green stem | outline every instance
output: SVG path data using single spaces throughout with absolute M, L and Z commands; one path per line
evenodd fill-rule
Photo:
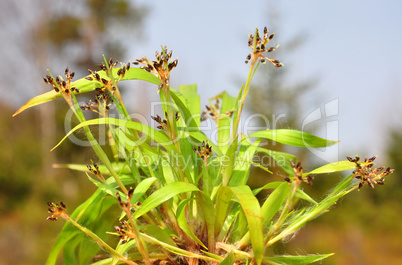
M 144 241 L 140 234 L 140 232 L 135 220 L 133 220 L 130 210 L 129 206 L 128 208 L 124 208 L 124 210 L 130 223 L 132 228 L 134 229 L 134 233 L 136 238 L 137 243 L 137 247 L 142 256 L 145 263 L 145 264 L 150 265 L 151 265 L 151 263 L 149 257 L 148 250 Z
M 254 75 L 258 67 L 258 64 L 254 71 L 253 70 L 255 66 L 259 56 L 255 56 L 257 40 L 257 37 L 258 29 L 256 29 L 254 37 L 253 48 L 252 58 L 251 58 L 249 71 L 242 95 L 242 96 L 239 103 L 238 101 L 238 106 L 237 113 L 238 114 L 233 117 L 236 119 L 234 123 L 233 128 L 231 139 L 231 142 L 236 138 L 237 132 L 240 120 L 241 115 L 245 101 L 246 98 L 249 91 L 251 82 Z
M 120 253 L 111 247 L 100 238 L 94 233 L 90 230 L 85 227 L 82 226 L 75 221 L 69 216 L 65 214 L 65 215 L 62 216 L 68 221 L 72 223 L 72 225 L 76 227 L 93 239 L 102 247 L 112 255 L 117 258 L 126 263 L 132 265 L 136 265 L 138 264 L 126 258 Z

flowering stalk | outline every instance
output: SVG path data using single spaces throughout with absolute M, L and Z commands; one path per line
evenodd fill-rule
M 93 232 L 85 227 L 82 226 L 73 219 L 67 214 L 65 213 L 66 207 L 62 202 L 59 204 L 48 202 L 49 207 L 49 212 L 52 215 L 48 217 L 47 220 L 56 221 L 60 217 L 71 223 L 71 224 L 79 229 L 97 242 L 97 244 L 104 248 L 107 251 L 113 256 L 130 265 L 136 265 L 138 264 L 126 258 L 121 254 L 111 247 Z
M 85 122 L 85 118 L 76 100 L 75 95 L 71 92 L 79 92 L 79 90 L 71 86 L 71 81 L 74 76 L 74 72 L 70 72 L 67 66 L 65 71 L 66 81 L 58 75 L 55 80 L 48 69 L 49 75 L 43 78 L 46 83 L 52 85 L 55 91 L 62 94 L 64 99 L 73 111 L 79 122 L 81 123 Z M 123 192 L 127 193 L 127 190 L 114 170 L 107 156 L 93 135 L 88 126 L 83 126 L 88 139 L 97 155 L 109 170 L 112 176 L 113 176 Z M 100 76 L 98 79 L 100 80 Z
M 282 67 L 283 63 L 275 59 L 271 59 L 267 57 L 262 54 L 264 52 L 272 52 L 280 45 L 266 49 L 266 46 L 271 39 L 272 41 L 274 34 L 269 35 L 268 36 L 269 32 L 265 26 L 263 40 L 261 38 L 257 27 L 254 38 L 250 33 L 248 44 L 251 48 L 252 46 L 253 52 L 247 56 L 246 63 L 250 62 L 250 65 L 246 83 L 242 92 L 240 100 L 237 107 L 237 114 L 233 116 L 234 122 L 233 129 L 231 139 L 231 143 L 237 134 L 237 130 L 239 125 L 241 115 L 247 95 L 249 91 L 251 82 L 258 68 L 260 62 L 264 63 L 267 61 L 271 62 L 275 67 Z M 256 65 L 257 61 L 259 63 Z

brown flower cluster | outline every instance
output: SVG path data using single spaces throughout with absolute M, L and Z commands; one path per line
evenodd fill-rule
M 102 174 L 97 163 L 96 163 L 91 160 L 92 164 L 92 166 L 89 164 L 86 165 L 89 171 L 94 174 L 94 175 L 98 177 L 98 179 L 102 181 L 102 182 L 106 182 L 103 176 L 102 175 Z
M 166 94 L 169 84 L 170 73 L 172 69 L 176 67 L 178 63 L 178 59 L 171 61 L 172 51 L 168 52 L 166 45 L 160 53 L 156 51 L 156 61 L 150 61 L 145 57 L 138 59 L 134 59 L 136 60 L 133 64 L 137 65 L 142 64 L 140 68 L 145 70 L 153 74 L 158 77 L 161 81 L 159 88 L 159 90 L 163 88 Z
M 384 166 L 373 169 L 373 161 L 378 157 L 376 156 L 369 158 L 365 158 L 364 162 L 359 162 L 360 158 L 357 155 L 356 158 L 347 157 L 348 160 L 356 164 L 356 169 L 353 173 L 356 179 L 361 180 L 358 187 L 359 189 L 366 184 L 368 184 L 372 188 L 376 187 L 373 185 L 384 185 L 384 177 L 394 172 L 394 170 L 389 167 L 383 171 L 385 167 Z
M 157 117 L 151 116 L 151 118 L 161 125 L 157 126 L 158 129 L 167 129 L 167 120 L 165 119 L 161 120 L 163 119 L 158 115 L 155 116 Z M 177 122 L 180 118 L 179 114 L 177 111 L 175 115 L 175 119 Z M 167 117 L 167 113 L 165 111 L 165 117 Z
M 298 162 L 296 165 L 293 160 L 290 160 L 291 165 L 295 173 L 295 178 L 291 179 L 289 178 L 285 178 L 285 182 L 286 181 L 290 183 L 293 181 L 295 181 L 299 183 L 304 182 L 308 184 L 308 185 L 312 185 L 312 183 L 313 177 L 309 176 L 305 177 L 301 176 L 303 175 L 303 169 L 301 165 L 301 162 Z
M 216 121 L 218 119 L 219 115 L 220 103 L 218 99 L 215 102 L 215 104 L 211 106 L 212 105 L 206 105 L 206 110 L 204 110 L 201 114 L 201 121 L 204 121 L 208 119 L 208 118 L 213 119 Z
M 206 143 L 203 141 L 200 147 L 199 145 L 197 148 L 193 146 L 193 149 L 195 153 L 197 153 L 204 163 L 206 166 L 208 159 L 212 153 L 212 147 L 207 143 Z
M 43 77 L 44 82 L 53 86 L 54 90 L 58 93 L 62 93 L 64 97 L 70 98 L 70 93 L 73 92 L 79 93 L 78 89 L 74 87 L 71 87 L 71 81 L 73 78 L 75 74 L 74 72 L 70 72 L 68 66 L 65 70 L 65 80 L 60 76 L 56 76 L 56 78 L 55 79 L 49 75 L 46 75 L 46 77 Z
M 251 34 L 249 35 L 248 46 L 252 47 L 253 48 L 253 52 L 247 56 L 246 61 L 244 62 L 248 63 L 251 59 L 253 65 L 258 59 L 259 59 L 261 63 L 265 63 L 267 61 L 271 62 L 275 67 L 282 67 L 283 63 L 275 59 L 271 59 L 267 57 L 262 54 L 264 52 L 271 52 L 278 48 L 279 46 L 267 48 L 267 45 L 270 40 L 272 40 L 275 34 L 273 33 L 269 36 L 269 32 L 265 26 L 264 31 L 264 35 L 262 39 L 257 29 L 256 33 L 256 37 Z
M 123 240 L 121 244 L 127 243 L 129 239 L 134 238 L 135 238 L 135 232 L 129 222 L 125 221 L 121 221 L 121 226 L 115 226 L 115 229 L 117 233 L 119 238 Z M 131 201 L 134 191 L 133 187 L 132 189 L 131 187 L 127 194 L 127 201 L 123 202 L 119 193 L 117 192 L 116 191 L 116 196 L 118 200 L 120 206 L 126 214 L 127 218 L 131 218 L 131 210 L 132 206 L 137 206 L 141 203 L 137 202 L 136 204 L 131 204 Z
M 89 68 L 88 70 L 92 76 L 89 76 L 84 79 L 86 79 L 90 81 L 95 81 L 99 83 L 101 87 L 97 87 L 94 89 L 101 93 L 107 90 L 113 93 L 116 91 L 115 83 L 116 84 L 123 78 L 125 74 L 130 68 L 130 62 L 126 63 L 128 64 L 123 64 L 121 68 L 118 69 L 117 73 L 117 77 L 111 76 L 112 72 L 113 74 L 113 69 L 117 66 L 118 62 L 119 61 L 114 61 L 111 59 L 109 59 L 108 64 L 102 63 L 100 65 L 100 69 L 106 73 L 107 79 L 102 77 L 101 76 L 97 71 L 93 71 Z M 109 67 L 110 71 L 109 73 L 108 69 Z
M 51 202 L 49 202 L 47 203 L 50 208 L 49 207 L 48 212 L 52 215 L 48 217 L 47 216 L 46 220 L 56 221 L 59 217 L 66 218 L 66 212 L 65 214 L 66 207 L 63 202 L 60 202 L 60 204 L 56 204 Z
M 116 236 L 122 240 L 121 244 L 125 244 L 126 243 L 131 239 L 135 238 L 135 234 L 134 230 L 127 221 L 122 221 L 120 222 L 121 226 L 116 226 L 114 227 L 118 235 Z
M 212 119 L 216 121 L 217 122 L 220 118 L 224 116 L 224 115 L 220 113 L 220 103 L 219 99 L 216 99 L 215 104 L 211 105 L 205 105 L 206 109 L 201 114 L 201 121 L 204 121 L 208 119 Z M 225 115 L 230 117 L 233 113 L 233 111 L 227 111 L 225 114 Z
M 105 92 L 100 91 L 98 92 L 100 93 L 95 96 L 95 101 L 91 100 L 85 101 L 85 103 L 81 106 L 79 107 L 83 110 L 88 110 L 97 113 L 102 116 L 106 116 L 108 111 L 109 111 L 111 106 L 113 105 L 113 101 L 108 100 L 110 99 L 109 95 Z

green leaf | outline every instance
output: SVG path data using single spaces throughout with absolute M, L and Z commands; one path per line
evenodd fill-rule
M 297 189 L 295 196 L 299 198 L 309 202 L 313 204 L 319 204 L 313 199 L 306 193 L 300 189 Z
M 190 198 L 188 199 L 182 200 L 178 206 L 176 212 L 176 217 L 179 224 L 183 231 L 192 239 L 200 245 L 206 249 L 208 248 L 197 238 L 197 237 L 190 228 L 187 222 L 187 220 L 184 209 L 187 204 L 188 203 L 193 200 Z
M 224 260 L 219 263 L 219 265 L 231 265 L 235 264 L 235 258 L 232 250 L 224 259 Z
M 230 145 L 229 149 L 227 150 L 226 155 L 222 157 L 223 161 L 221 161 L 222 165 L 222 185 L 224 186 L 228 185 L 229 182 L 232 176 L 232 173 L 234 169 L 236 158 L 236 153 L 238 145 L 238 136 L 236 136 L 236 137 Z
M 222 156 L 223 154 L 218 146 L 217 146 L 211 141 L 210 141 L 204 133 L 198 130 L 198 128 L 194 129 L 192 128 L 178 127 L 177 129 L 182 132 L 188 133 L 186 134 L 189 136 L 190 136 L 195 139 L 201 143 L 204 141 L 208 141 L 208 144 L 212 147 L 212 151 L 216 153 L 218 156 Z
M 139 209 L 135 212 L 135 218 L 138 218 L 152 209 L 158 206 L 164 202 L 179 194 L 187 192 L 196 191 L 200 191 L 197 187 L 192 184 L 184 182 L 173 182 L 163 187 L 150 195 L 143 203 Z
M 142 226 L 141 229 L 142 230 L 148 234 L 152 235 L 155 238 L 160 241 L 175 247 L 177 247 L 176 243 L 173 240 L 170 236 L 169 234 L 171 231 L 168 234 L 167 230 L 157 226 L 156 225 L 148 224 L 149 225 Z
M 283 265 L 287 264 L 298 265 L 308 264 L 322 260 L 331 256 L 335 254 L 333 253 L 329 254 L 317 255 L 297 256 L 286 256 L 268 257 L 264 257 L 262 262 L 275 265 Z
M 189 112 L 191 116 L 190 117 L 186 117 L 187 124 L 192 124 L 191 120 L 195 122 L 195 126 L 197 129 L 200 125 L 200 109 L 201 111 L 200 102 L 200 97 L 198 93 L 197 92 L 197 87 L 196 83 L 191 85 L 180 85 L 179 87 L 179 91 L 178 95 L 182 100 Z M 175 93 L 170 93 L 173 94 Z
M 81 164 L 53 164 L 53 168 L 67 168 L 73 170 L 85 172 L 90 173 L 89 169 L 88 169 L 87 165 Z M 129 167 L 127 167 L 125 163 L 111 163 L 114 170 L 120 174 L 131 174 L 131 171 Z M 104 175 L 110 175 L 110 173 L 106 167 L 105 165 L 98 165 L 99 169 L 103 176 Z
M 249 229 L 250 237 L 255 260 L 258 265 L 261 264 L 264 252 L 264 246 L 263 231 L 262 222 L 261 209 L 259 203 L 257 199 L 253 194 L 249 186 L 244 185 L 236 187 L 228 187 L 235 195 L 239 201 L 244 213 L 245 213 Z
M 216 197 L 215 218 L 215 232 L 216 236 L 219 234 L 220 230 L 224 225 L 225 220 L 227 216 L 228 209 L 231 202 L 231 200 L 233 196 L 233 192 L 229 189 L 226 187 L 220 186 L 218 189 Z
M 286 129 L 280 129 L 276 130 L 271 130 L 259 131 L 251 134 L 248 138 L 256 137 L 263 138 L 275 141 L 279 143 L 295 146 L 304 147 L 310 147 L 314 148 L 325 147 L 333 145 L 339 142 L 337 141 L 333 141 L 324 139 L 307 133 L 296 130 Z
M 264 186 L 253 190 L 253 194 L 256 195 L 261 191 L 267 189 L 275 189 L 280 186 L 283 182 L 284 181 L 276 181 L 274 182 L 270 182 L 264 185 Z
M 332 193 L 329 195 L 315 206 L 311 207 L 308 211 L 305 212 L 298 218 L 291 223 L 276 236 L 268 241 L 267 246 L 271 245 L 276 242 L 290 235 L 295 232 L 303 226 L 309 221 L 317 217 L 325 212 L 334 204 L 335 204 L 338 199 L 347 194 L 346 190 L 339 190 L 338 194 Z
M 260 140 L 256 140 L 252 145 L 249 141 L 246 145 L 242 145 L 240 146 L 240 150 L 238 153 L 236 163 L 233 174 L 232 175 L 229 182 L 228 186 L 231 186 L 244 185 L 247 183 L 251 164 L 253 164 L 252 160 L 254 156 L 260 142 Z M 234 140 L 237 141 L 237 138 Z
M 93 226 L 94 222 L 102 213 L 108 209 L 107 207 L 102 207 L 104 197 L 106 193 L 99 189 L 95 193 L 83 203 L 75 209 L 71 216 L 73 219 L 78 220 L 84 226 L 89 228 Z M 86 236 L 69 222 L 64 225 L 62 230 L 59 234 L 46 262 L 46 265 L 52 265 L 56 264 L 57 258 L 62 248 L 77 236 L 85 237 Z M 109 203 L 108 207 L 112 206 Z
M 259 147 L 258 147 L 257 151 L 263 153 L 267 154 L 273 158 L 276 162 L 277 167 L 278 166 L 288 174 L 291 176 L 294 176 L 294 171 L 291 165 L 290 160 L 294 160 L 292 161 L 297 164 L 298 159 L 294 155 L 283 152 L 269 150 L 265 148 Z
M 152 177 L 148 177 L 150 178 L 146 178 L 139 183 L 138 185 L 134 190 L 133 197 L 132 195 L 131 202 L 133 204 L 138 202 L 148 190 L 152 184 L 156 181 L 156 178 Z
M 356 168 L 356 164 L 352 162 L 348 161 L 339 161 L 337 162 L 331 163 L 320 167 L 310 172 L 303 173 L 303 176 L 306 176 L 312 174 L 320 174 L 331 173 L 336 172 L 349 170 L 354 169 Z
M 221 117 L 218 121 L 217 127 L 218 137 L 218 145 L 222 152 L 222 153 L 226 153 L 227 150 L 229 145 L 231 124 L 231 116 L 226 114 L 226 112 L 230 111 L 234 111 L 234 110 L 236 106 L 237 98 L 235 97 L 230 96 L 227 92 L 224 92 L 214 97 L 214 99 L 220 99 L 222 100 L 221 104 L 220 113 Z
M 205 220 L 206 226 L 207 224 L 208 240 L 208 251 L 210 252 L 214 252 L 215 245 L 214 241 L 215 237 L 215 232 L 214 228 L 215 222 L 215 214 L 210 214 L 214 212 L 214 206 L 212 201 L 209 197 L 209 196 L 202 192 L 199 193 L 203 196 L 201 197 L 203 198 L 199 197 L 196 198 L 197 202 L 200 207 Z
M 37 96 L 33 98 L 26 103 L 18 110 L 13 114 L 13 117 L 17 115 L 23 111 L 29 108 L 54 100 L 62 97 L 62 94 L 56 92 L 53 90 Z M 126 73 L 122 80 L 141 80 L 149 82 L 155 84 L 159 85 L 160 81 L 157 77 L 150 73 L 142 69 L 136 68 L 130 68 Z M 71 83 L 71 87 L 75 87 L 79 89 L 80 93 L 72 92 L 75 94 L 80 94 L 92 91 L 97 87 L 101 87 L 98 81 L 90 81 L 84 78 L 82 78 Z M 105 71 L 98 71 L 99 75 L 103 78 L 107 78 Z M 113 69 L 113 73 L 115 76 L 120 68 L 115 68 L 117 69 Z M 93 75 L 89 75 L 85 77 L 90 77 Z
M 273 188 L 274 190 L 268 197 L 263 204 L 261 208 L 262 223 L 263 227 L 266 227 L 275 215 L 281 208 L 287 198 L 290 191 L 289 186 L 287 182 L 272 182 L 265 185 L 262 189 L 270 189 Z M 243 246 L 244 245 L 248 245 L 250 241 L 250 233 L 247 233 L 241 240 L 239 244 Z M 253 192 L 255 196 L 261 189 L 258 189 L 256 193 L 255 189 Z
M 136 130 L 148 135 L 154 141 L 159 143 L 163 146 L 169 151 L 173 151 L 177 154 L 177 150 L 174 145 L 170 140 L 165 134 L 154 129 L 146 125 L 132 121 L 110 118 L 98 118 L 100 119 L 95 119 L 83 122 L 78 125 L 71 130 L 53 149 L 57 147 L 74 132 L 79 129 L 91 125 L 108 124 Z M 140 144 L 142 143 L 137 143 Z
M 290 191 L 290 190 L 289 186 L 287 182 L 282 182 L 268 197 L 263 204 L 261 208 L 262 222 L 264 227 L 265 226 L 269 224 L 269 223 L 277 212 L 278 212 L 285 201 Z

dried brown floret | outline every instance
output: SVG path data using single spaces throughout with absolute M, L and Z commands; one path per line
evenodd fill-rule
M 266 46 L 270 40 L 272 40 L 274 36 L 274 34 L 272 34 L 268 36 L 269 32 L 265 26 L 264 31 L 264 35 L 262 39 L 261 38 L 257 28 L 255 37 L 251 34 L 249 35 L 248 46 L 252 47 L 253 48 L 253 52 L 251 54 L 247 55 L 245 63 L 247 63 L 251 60 L 253 65 L 258 59 L 261 63 L 265 63 L 267 61 L 271 62 L 275 67 L 282 67 L 283 65 L 281 62 L 275 59 L 271 59 L 261 54 L 264 52 L 271 52 L 275 50 L 279 45 L 275 47 L 273 47 L 266 49 Z
M 202 146 L 194 147 L 193 145 L 193 148 L 194 152 L 198 154 L 201 159 L 204 163 L 206 166 L 208 159 L 212 153 L 212 147 L 207 143 L 203 141 L 201 145 Z
M 66 208 L 65 204 L 62 202 L 59 203 L 61 204 L 57 204 L 50 202 L 47 203 L 50 208 L 49 207 L 48 212 L 52 215 L 48 217 L 47 216 L 46 220 L 55 221 L 59 219 L 57 218 L 63 217 L 61 218 L 66 218 L 67 216 L 65 212 Z
M 385 167 L 383 166 L 373 169 L 373 162 L 378 156 L 374 156 L 370 158 L 365 158 L 364 162 L 359 162 L 360 159 L 357 155 L 356 158 L 347 157 L 348 161 L 356 164 L 356 169 L 353 173 L 355 178 L 360 180 L 358 187 L 359 189 L 366 184 L 373 188 L 377 185 L 384 185 L 384 177 L 394 172 L 394 169 L 388 168 L 384 171 L 383 171 Z

